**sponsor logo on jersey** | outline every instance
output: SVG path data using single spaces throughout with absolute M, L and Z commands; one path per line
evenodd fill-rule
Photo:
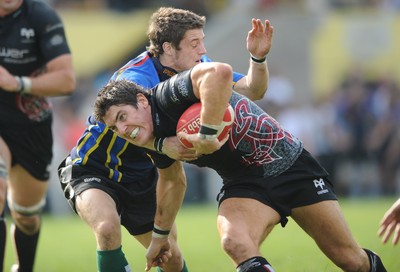
M 45 30 L 46 33 L 50 32 L 56 29 L 64 27 L 63 26 L 63 24 L 62 23 L 58 23 L 53 25 L 48 25 Z
M 174 81 L 173 84 L 169 85 L 171 86 L 171 99 L 174 103 L 178 103 L 179 101 L 179 100 L 176 93 Z
M 56 35 L 54 35 L 50 40 L 51 47 L 52 46 L 57 46 L 61 44 L 63 44 L 64 40 L 63 36 L 58 34 Z
M 101 181 L 101 179 L 100 178 L 92 177 L 90 178 L 86 178 L 85 177 L 84 182 L 92 182 L 92 181 L 100 183 Z
M 178 91 L 183 95 L 181 96 L 188 97 L 189 95 L 189 93 L 186 85 L 185 83 L 185 79 L 184 81 L 183 79 L 179 81 L 178 84 Z
M 328 189 L 325 188 L 325 184 L 323 179 L 321 177 L 318 181 L 317 179 L 313 180 L 315 188 L 319 188 L 321 189 L 317 191 L 318 196 L 319 195 L 324 194 L 329 192 Z
M 25 56 L 24 55 L 29 53 L 29 51 L 27 50 L 21 50 L 13 48 L 0 47 L 0 57 L 10 58 L 17 59 L 21 59 Z

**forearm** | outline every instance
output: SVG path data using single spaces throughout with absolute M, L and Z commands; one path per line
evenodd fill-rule
M 159 180 L 157 186 L 157 209 L 154 222 L 158 227 L 164 230 L 170 230 L 173 225 L 178 212 L 182 204 L 184 197 L 186 189 L 186 177 L 183 169 L 182 162 L 176 161 L 168 170 L 162 169 L 159 170 L 160 175 Z
M 237 82 L 234 87 L 234 90 L 238 92 L 252 100 L 257 100 L 262 99 L 266 92 L 268 87 L 269 73 L 267 61 L 259 63 L 255 62 L 250 59 L 249 69 L 247 75 Z

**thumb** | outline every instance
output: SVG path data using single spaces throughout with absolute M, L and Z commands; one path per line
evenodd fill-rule
M 148 261 L 146 264 L 145 271 L 149 271 L 151 268 L 151 264 L 150 267 Z

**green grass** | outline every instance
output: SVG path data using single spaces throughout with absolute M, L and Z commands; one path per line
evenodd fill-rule
M 95 239 L 87 226 L 75 215 L 63 217 L 44 216 L 43 227 L 35 267 L 37 272 L 96 271 Z M 190 206 L 186 205 L 182 209 L 177 219 L 179 234 L 179 243 L 191 272 L 230 272 L 235 271 L 230 259 L 226 256 L 220 247 L 216 226 L 216 208 L 212 205 Z M 305 271 L 309 272 L 334 271 L 339 271 L 318 249 L 312 240 L 295 224 L 293 220 L 289 220 L 288 225 L 283 229 L 278 225 L 262 246 L 262 252 L 277 271 L 294 272 Z M 379 221 L 386 210 L 393 203 L 395 199 L 370 199 L 358 200 L 342 199 L 341 203 L 343 211 L 353 233 L 359 243 L 364 247 L 372 249 L 380 254 L 389 272 L 400 271 L 400 244 L 396 248 L 390 244 L 382 245 L 376 234 Z M 123 248 L 133 271 L 144 271 L 145 263 L 145 251 L 124 229 L 123 234 Z M 14 259 L 10 241 L 8 237 L 5 265 L 5 271 L 8 271 Z

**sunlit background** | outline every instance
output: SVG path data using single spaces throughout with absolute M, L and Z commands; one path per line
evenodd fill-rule
M 263 100 L 257 103 L 303 141 L 307 149 L 330 171 L 339 196 L 352 197 L 374 197 L 399 195 L 400 129 L 400 92 L 398 86 L 400 82 L 400 34 L 399 0 L 238 0 L 171 0 L 167 1 L 145 0 L 54 0 L 48 1 L 58 12 L 63 20 L 74 59 L 74 64 L 78 80 L 78 88 L 73 96 L 52 98 L 55 114 L 54 128 L 55 140 L 53 167 L 47 210 L 50 214 L 63 215 L 71 212 L 62 194 L 55 169 L 74 145 L 84 128 L 86 118 L 90 113 L 97 90 L 107 82 L 113 71 L 145 49 L 147 24 L 151 13 L 161 6 L 170 6 L 189 9 L 207 17 L 205 44 L 210 58 L 231 64 L 237 72 L 247 73 L 250 55 L 246 49 L 246 36 L 251 27 L 251 18 L 269 19 L 274 28 L 273 46 L 267 58 L 270 71 L 269 89 Z M 222 182 L 212 171 L 187 165 L 188 187 L 185 202 L 190 204 L 213 202 Z

